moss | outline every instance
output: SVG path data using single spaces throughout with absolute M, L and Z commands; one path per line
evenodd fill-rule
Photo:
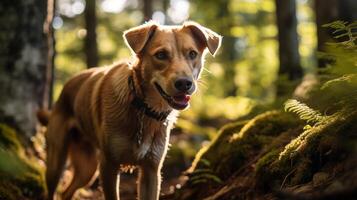
M 0 124 L 0 174 L 1 178 L 0 185 L 0 199 L 29 199 L 33 198 L 40 199 L 42 198 L 45 190 L 44 183 L 43 173 L 41 169 L 38 165 L 38 160 L 35 158 L 25 154 L 25 151 L 18 139 L 15 131 L 6 125 Z
M 3 124 L 0 124 L 0 139 L 1 143 L 0 144 L 3 148 L 10 149 L 17 151 L 21 148 L 21 145 L 16 135 L 16 133 L 14 130 L 7 126 Z
M 233 139 L 242 138 L 246 136 L 247 135 L 255 134 L 272 136 L 276 136 L 288 129 L 296 126 L 300 124 L 300 122 L 294 117 L 291 114 L 283 112 L 277 111 L 269 111 L 255 117 L 246 124 L 239 133 L 234 135 Z
M 7 180 L 6 179 L 4 180 L 0 180 L 0 199 L 7 199 L 9 200 L 20 199 L 21 195 L 21 191 L 19 187 L 13 184 Z M 2 175 L 1 177 L 3 177 Z
M 262 188 L 270 188 L 276 186 L 271 184 L 273 179 L 278 185 L 289 186 L 303 184 L 311 181 L 313 174 L 322 169 L 326 163 L 337 163 L 341 160 L 343 160 L 346 153 L 351 151 L 351 147 L 357 144 L 356 138 L 353 139 L 353 133 L 355 133 L 357 129 L 355 122 L 357 118 L 357 112 L 340 112 L 328 118 L 325 122 L 310 128 L 306 130 L 288 144 L 282 149 L 272 151 L 261 158 L 257 163 L 256 174 L 257 181 Z
M 222 127 L 219 131 L 215 139 L 213 139 L 213 140 L 209 146 L 204 147 L 197 153 L 192 165 L 192 167 L 187 171 L 192 172 L 194 169 L 204 167 L 204 165 L 208 165 L 206 164 L 208 163 L 203 161 L 213 160 L 214 158 L 212 154 L 212 157 L 210 152 L 214 152 L 225 151 L 224 148 L 227 147 L 232 134 L 232 133 L 237 132 L 239 132 L 242 127 L 248 122 L 246 121 L 237 121 L 239 122 L 230 123 Z
M 233 173 L 241 167 L 258 152 L 268 145 L 280 134 L 301 123 L 291 115 L 280 111 L 269 111 L 257 116 L 251 120 L 238 122 L 224 126 L 220 131 L 217 137 L 210 146 L 200 151 L 197 156 L 191 169 L 192 172 L 197 169 L 208 168 L 212 170 L 215 174 L 223 180 L 227 179 Z
M 257 161 L 256 166 L 256 171 L 260 173 L 263 168 L 266 168 L 272 164 L 272 162 L 278 158 L 281 151 L 279 149 L 275 149 L 271 151 L 263 156 Z M 263 173 L 262 175 L 264 175 Z

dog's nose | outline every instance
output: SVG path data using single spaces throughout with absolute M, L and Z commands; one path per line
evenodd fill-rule
M 175 84 L 176 89 L 182 92 L 186 92 L 192 88 L 193 83 L 191 79 L 185 77 L 183 78 L 179 78 L 176 80 L 174 86 Z

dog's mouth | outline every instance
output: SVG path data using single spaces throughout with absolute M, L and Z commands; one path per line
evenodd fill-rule
M 154 84 L 156 88 L 160 94 L 168 103 L 171 107 L 178 110 L 182 110 L 188 107 L 190 98 L 190 95 L 183 93 L 178 94 L 174 96 L 171 96 L 166 93 L 159 84 L 155 82 Z

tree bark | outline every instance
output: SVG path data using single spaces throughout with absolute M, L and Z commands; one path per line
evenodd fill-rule
M 85 18 L 85 26 L 86 30 L 85 45 L 85 51 L 87 68 L 94 67 L 98 66 L 99 61 L 98 52 L 97 40 L 96 31 L 97 20 L 96 15 L 96 0 L 87 0 L 86 3 L 85 14 L 84 12 Z
M 44 97 L 46 81 L 47 67 L 49 57 L 47 49 L 47 39 L 44 30 L 44 22 L 46 21 L 47 9 L 47 1 L 2 0 L 0 4 L 0 64 L 0 123 L 5 123 L 12 126 L 29 138 L 35 133 L 35 128 L 36 120 L 35 113 L 44 103 Z
M 151 20 L 153 13 L 153 1 L 151 0 L 143 0 L 143 8 L 144 22 Z
M 326 43 L 334 41 L 331 29 L 322 27 L 322 25 L 333 22 L 333 21 L 340 20 L 348 22 L 353 22 L 357 20 L 357 1 L 353 0 L 315 0 L 316 25 L 317 27 L 318 51 L 322 52 L 326 51 L 324 47 Z M 325 67 L 329 61 L 320 57 L 318 60 L 318 66 L 321 68 Z
M 55 43 L 54 30 L 52 24 L 54 16 L 56 1 L 54 0 L 48 0 L 47 3 L 47 15 L 46 20 L 44 24 L 44 31 L 46 35 L 47 39 L 47 47 L 48 51 L 47 55 L 46 76 L 46 82 L 44 90 L 44 94 L 42 108 L 49 109 L 52 107 L 53 93 L 54 77 L 55 67 L 54 63 L 55 55 Z
M 355 0 L 339 0 L 339 4 L 338 8 L 339 14 L 339 18 L 344 21 L 350 22 L 351 23 L 357 20 L 357 1 Z
M 162 6 L 163 12 L 165 15 L 165 24 L 168 24 L 169 20 L 169 18 L 167 14 L 167 13 L 169 6 L 170 0 L 162 0 Z
M 315 10 L 316 18 L 317 40 L 318 42 L 317 49 L 320 53 L 325 51 L 324 47 L 326 43 L 332 41 L 332 39 L 331 30 L 327 28 L 321 27 L 325 24 L 338 20 L 338 1 L 340 0 L 315 0 Z M 318 66 L 321 68 L 325 67 L 328 63 L 328 60 L 322 58 L 318 58 Z
M 230 1 L 228 0 L 222 0 L 224 1 L 219 1 L 219 10 L 217 18 L 222 20 L 225 16 L 229 18 L 226 23 L 221 23 L 219 26 L 219 32 L 224 35 L 224 38 L 222 42 L 222 52 L 220 56 L 221 62 L 226 66 L 224 72 L 224 80 L 225 96 L 236 96 L 237 94 L 237 87 L 234 80 L 236 75 L 236 71 L 235 66 L 236 55 L 235 46 L 236 38 L 231 35 L 229 27 L 233 27 L 233 18 L 232 20 L 230 16 L 229 5 Z
M 296 5 L 295 0 L 275 0 L 276 6 L 276 18 L 278 30 L 279 52 L 279 58 L 280 64 L 279 71 L 279 75 L 287 75 L 290 80 L 294 80 L 302 78 L 303 74 L 302 68 L 300 64 L 299 46 L 297 30 Z

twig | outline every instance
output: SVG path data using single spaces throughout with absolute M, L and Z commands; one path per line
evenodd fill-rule
M 281 187 L 280 185 L 280 190 L 282 190 L 283 186 L 284 186 L 287 179 L 296 169 L 297 168 L 294 169 L 286 175 L 283 181 Z

